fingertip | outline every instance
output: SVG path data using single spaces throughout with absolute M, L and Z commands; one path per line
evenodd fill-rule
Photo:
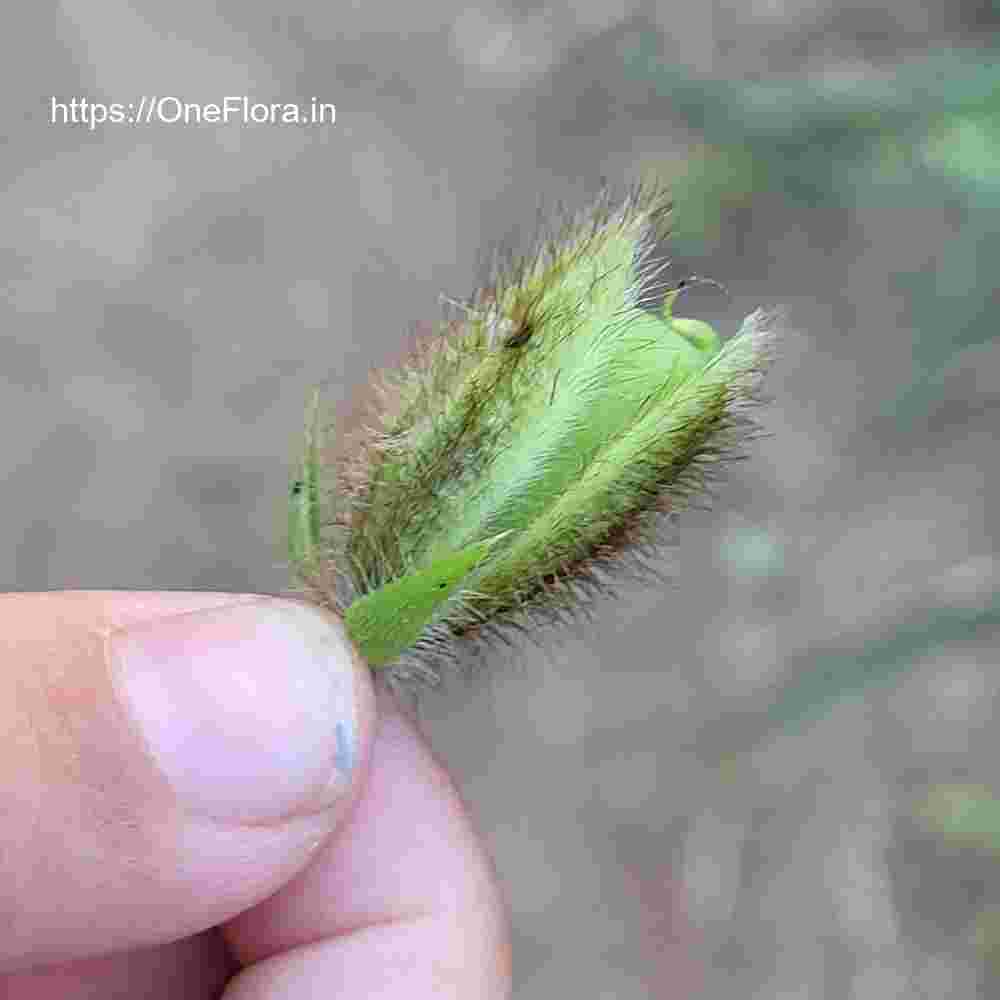
M 341 622 L 300 602 L 257 595 L 55 592 L 11 595 L 0 601 L 0 638 L 5 668 L 0 677 L 0 727 L 6 734 L 0 767 L 10 808 L 3 823 L 0 877 L 8 888 L 0 913 L 12 929 L 0 945 L 0 968 L 11 969 L 162 942 L 216 925 L 271 895 L 303 868 L 349 812 L 367 770 L 376 713 L 369 671 L 348 640 Z
M 229 923 L 225 934 L 235 954 L 248 965 L 233 996 L 267 998 L 291 995 L 308 979 L 340 982 L 348 992 L 389 998 L 458 997 L 503 997 L 509 995 L 511 976 L 510 931 L 506 907 L 486 845 L 475 829 L 453 779 L 422 736 L 405 701 L 379 681 L 375 684 L 377 717 L 369 776 L 350 816 L 312 862 L 295 880 L 268 900 Z
M 115 678 L 122 699 L 150 754 L 169 782 L 181 806 L 191 814 L 244 825 L 266 824 L 328 808 L 350 792 L 354 769 L 361 756 L 368 675 L 339 618 L 305 603 L 263 596 L 257 600 L 157 619 L 110 634 L 109 641 Z

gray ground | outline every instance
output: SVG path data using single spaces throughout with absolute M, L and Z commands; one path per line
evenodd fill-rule
M 327 375 L 338 398 L 392 352 L 412 321 L 439 316 L 438 293 L 463 298 L 475 289 L 480 255 L 515 230 L 531 233 L 538 203 L 584 204 L 604 176 L 616 184 L 684 155 L 689 136 L 656 118 L 612 68 L 627 31 L 658 22 L 674 40 L 673 57 L 697 70 L 756 76 L 805 70 L 854 71 L 967 33 L 961 5 L 784 3 L 587 3 L 540 6 L 302 3 L 275 17 L 262 4 L 70 5 L 24 7 L 0 67 L 7 133 L 0 204 L 5 301 L 0 351 L 6 475 L 0 557 L 6 589 L 131 588 L 281 591 L 288 581 L 278 545 L 288 461 L 298 443 L 307 388 Z M 835 709 L 816 725 L 767 740 L 720 772 L 717 760 L 755 732 L 752 713 L 787 670 L 827 642 L 860 649 L 918 597 L 942 605 L 980 601 L 1000 584 L 987 518 L 998 481 L 994 428 L 970 417 L 935 433 L 873 439 L 866 431 L 912 340 L 891 273 L 917 269 L 949 231 L 943 208 L 886 206 L 832 222 L 826 235 L 781 212 L 699 265 L 731 284 L 732 303 L 693 298 L 729 326 L 757 306 L 786 303 L 793 328 L 769 387 L 776 400 L 762 418 L 769 434 L 729 476 L 713 509 L 683 515 L 672 589 L 629 589 L 600 611 L 598 623 L 538 653 L 495 658 L 492 675 L 425 697 L 422 712 L 490 841 L 514 914 L 517 997 L 676 997 L 705 961 L 706 995 L 723 998 L 975 996 L 989 989 L 973 949 L 971 921 L 1000 887 L 990 859 L 951 856 L 910 822 L 911 798 L 931 781 L 993 778 L 997 652 L 989 638 L 949 645 L 918 660 L 895 688 Z M 230 93 L 337 104 L 335 127 L 67 128 L 45 122 L 49 94 L 131 101 L 141 92 L 209 102 Z M 964 398 L 1000 373 L 995 353 L 953 391 Z M 676 914 L 671 887 L 684 886 L 696 941 Z

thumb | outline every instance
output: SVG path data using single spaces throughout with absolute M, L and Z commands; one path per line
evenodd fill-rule
M 219 594 L 66 592 L 0 595 L 0 863 L 0 972 L 178 939 L 216 925 L 271 895 L 303 867 L 349 809 L 368 759 L 374 708 L 368 673 L 336 617 L 301 603 L 272 597 Z

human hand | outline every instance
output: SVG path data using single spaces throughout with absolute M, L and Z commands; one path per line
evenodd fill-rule
M 336 618 L 299 602 L 260 596 L 205 593 L 58 592 L 0 595 L 0 926 L 0 994 L 8 1000 L 120 1000 L 312 998 L 497 998 L 509 995 L 509 934 L 492 870 L 448 776 L 389 693 L 377 692 Z

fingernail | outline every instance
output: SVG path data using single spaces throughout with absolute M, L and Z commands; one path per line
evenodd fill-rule
M 263 597 L 259 600 L 172 616 L 115 633 L 111 639 L 122 697 L 150 752 L 186 809 L 224 821 L 255 824 L 322 810 L 334 804 L 347 790 L 357 754 L 358 712 L 356 655 L 340 622 L 326 612 L 292 601 Z

